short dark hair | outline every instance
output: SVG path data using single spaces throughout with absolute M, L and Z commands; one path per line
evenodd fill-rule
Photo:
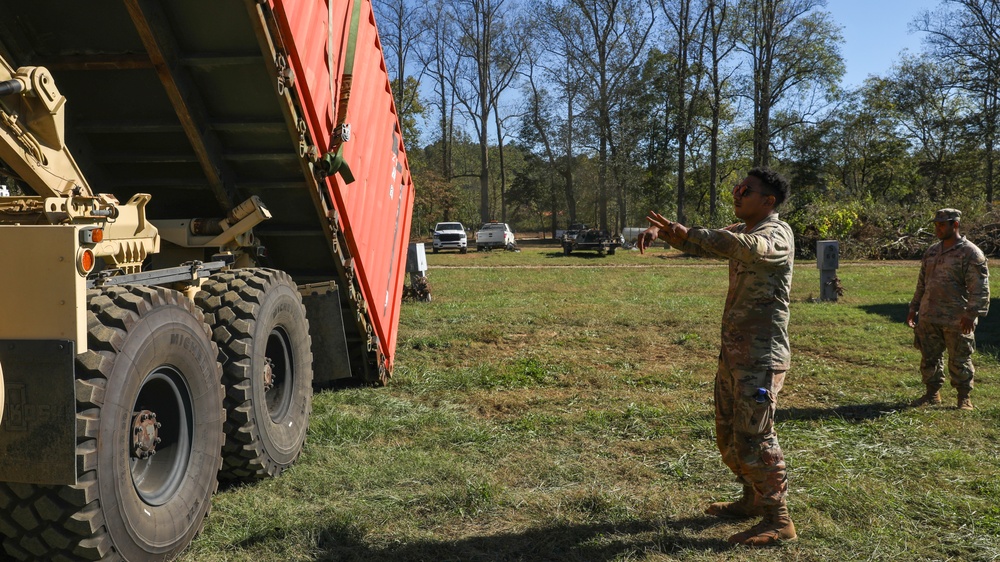
M 787 199 L 790 194 L 790 184 L 784 177 L 767 167 L 755 167 L 748 172 L 748 176 L 752 176 L 758 178 L 771 193 L 775 198 L 775 208 L 777 208 Z

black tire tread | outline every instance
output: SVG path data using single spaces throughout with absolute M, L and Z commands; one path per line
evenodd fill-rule
M 251 377 L 252 330 L 261 306 L 262 297 L 272 288 L 284 284 L 298 290 L 290 275 L 282 271 L 264 268 L 248 268 L 215 274 L 205 281 L 194 301 L 205 313 L 206 322 L 210 325 L 213 338 L 223 356 L 223 381 L 226 391 L 224 404 L 227 414 L 225 425 L 226 440 L 223 449 L 223 463 L 219 478 L 225 481 L 252 481 L 276 476 L 293 463 L 279 464 L 269 457 L 262 442 L 259 430 L 253 416 L 251 403 L 253 392 Z M 311 400 L 306 412 L 307 419 L 311 411 Z M 312 355 L 309 351 L 309 362 L 311 366 Z M 300 313 L 305 317 L 304 305 Z
M 88 293 L 88 350 L 76 357 L 77 421 L 77 457 L 78 483 L 74 486 L 50 486 L 0 482 L 0 531 L 4 536 L 3 546 L 7 555 L 16 560 L 120 560 L 105 526 L 96 473 L 98 428 L 105 387 L 117 352 L 130 329 L 149 311 L 164 305 L 180 305 L 200 319 L 202 314 L 180 293 L 162 288 L 120 286 L 107 289 L 91 289 Z M 200 533 L 212 504 L 206 502 L 198 532 Z

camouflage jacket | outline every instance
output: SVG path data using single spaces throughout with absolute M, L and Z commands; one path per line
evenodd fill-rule
M 746 224 L 737 224 L 718 230 L 695 227 L 688 230 L 688 240 L 676 248 L 693 255 L 729 258 L 729 286 L 722 322 L 722 354 L 728 361 L 731 368 L 785 370 L 790 367 L 790 349 L 788 331 L 790 293 L 794 255 L 794 238 L 791 228 L 774 213 L 766 218 L 752 230 L 746 231 Z
M 932 246 L 924 253 L 915 293 L 910 304 L 910 312 L 919 312 L 919 320 L 937 324 L 958 324 L 962 315 L 973 320 L 988 313 L 990 297 L 987 260 L 983 252 L 974 244 L 962 236 L 951 248 L 945 249 L 940 241 Z

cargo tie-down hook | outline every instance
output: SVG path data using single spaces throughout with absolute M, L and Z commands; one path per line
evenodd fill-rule
M 344 157 L 343 145 L 350 139 L 350 126 L 347 122 L 347 113 L 353 80 L 353 71 L 357 41 L 360 23 L 362 1 L 355 0 L 351 12 L 350 26 L 347 36 L 347 41 L 336 118 L 336 126 L 331 136 L 331 150 L 324 155 L 318 163 L 320 171 L 325 176 L 340 174 L 346 184 L 351 184 L 355 179 Z M 328 62 L 331 79 L 331 99 L 334 95 L 333 86 L 333 66 L 331 57 Z M 330 9 L 329 33 L 332 41 L 332 2 Z M 332 43 L 328 48 L 328 54 L 332 57 Z
M 344 144 L 350 140 L 350 125 L 345 123 L 337 126 L 334 131 L 331 143 L 336 149 L 327 153 L 319 160 L 318 165 L 321 172 L 324 177 L 336 174 L 340 174 L 346 184 L 351 184 L 355 179 L 345 159 L 344 154 Z

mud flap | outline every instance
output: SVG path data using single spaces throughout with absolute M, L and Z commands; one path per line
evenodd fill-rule
M 75 344 L 69 340 L 0 340 L 0 363 L 3 367 L 6 396 L 4 415 L 0 429 L 0 481 L 53 485 L 73 485 L 77 483 L 76 448 Z
M 300 288 L 309 324 L 309 330 L 312 342 L 313 364 L 313 385 L 318 388 L 326 388 L 333 380 L 350 378 L 352 374 L 350 356 L 346 335 L 339 289 L 335 283 L 306 285 Z

